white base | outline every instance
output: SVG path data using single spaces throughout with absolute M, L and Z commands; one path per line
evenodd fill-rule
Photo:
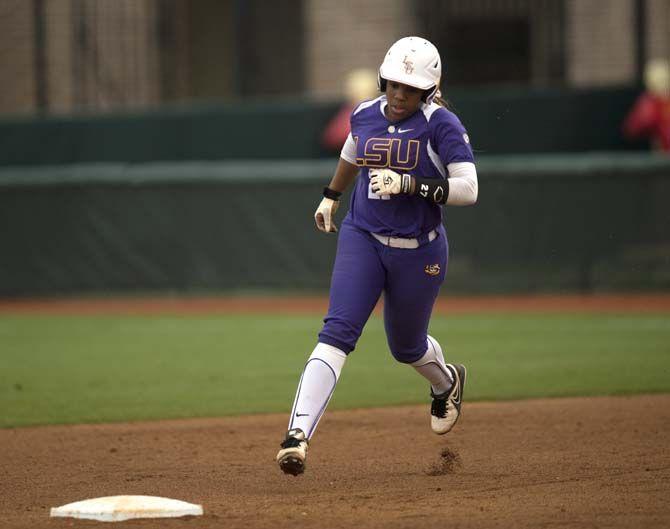
M 178 500 L 153 496 L 129 495 L 96 498 L 80 501 L 50 509 L 50 517 L 67 517 L 112 522 L 140 518 L 171 518 L 185 516 L 198 516 L 203 514 L 203 506 L 192 504 Z

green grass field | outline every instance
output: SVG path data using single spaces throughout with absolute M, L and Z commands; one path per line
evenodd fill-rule
M 68 317 L 0 315 L 0 427 L 42 424 L 96 422 L 289 411 L 302 366 L 312 349 L 321 323 L 318 316 L 108 316 Z M 466 400 L 493 400 L 540 397 L 670 392 L 670 315 L 646 315 L 517 315 L 434 316 L 430 330 L 444 346 L 447 359 L 465 363 L 469 369 Z M 387 351 L 382 320 L 373 316 L 345 367 L 331 408 L 347 408 L 427 402 L 428 385 L 409 367 L 396 363 Z

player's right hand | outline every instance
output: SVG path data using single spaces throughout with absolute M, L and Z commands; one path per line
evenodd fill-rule
M 372 169 L 369 171 L 371 191 L 380 196 L 384 196 L 393 195 L 401 193 L 410 194 L 412 178 L 409 174 L 400 174 L 388 168 L 382 168 L 380 169 Z
M 323 197 L 314 215 L 317 228 L 321 231 L 326 232 L 337 232 L 337 227 L 336 227 L 333 219 L 339 205 L 339 201 Z

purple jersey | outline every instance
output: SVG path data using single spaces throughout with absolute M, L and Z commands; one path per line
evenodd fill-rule
M 385 95 L 376 99 L 359 104 L 351 115 L 351 133 L 356 145 L 356 163 L 361 169 L 353 193 L 348 217 L 354 225 L 369 232 L 398 237 L 415 238 L 436 228 L 441 222 L 441 207 L 421 197 L 403 194 L 381 197 L 370 191 L 369 168 L 389 168 L 399 173 L 404 173 L 419 177 L 443 179 L 448 176 L 446 166 L 455 162 L 474 162 L 473 155 L 465 129 L 455 114 L 435 103 L 423 104 L 413 115 L 398 122 L 390 122 L 382 112 L 387 103 Z

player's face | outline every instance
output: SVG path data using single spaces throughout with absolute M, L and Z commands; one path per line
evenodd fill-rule
M 386 83 L 386 93 L 388 104 L 385 109 L 386 117 L 392 121 L 398 121 L 406 118 L 410 116 L 418 110 L 421 103 L 421 98 L 424 92 L 417 88 L 396 82 L 392 81 Z

